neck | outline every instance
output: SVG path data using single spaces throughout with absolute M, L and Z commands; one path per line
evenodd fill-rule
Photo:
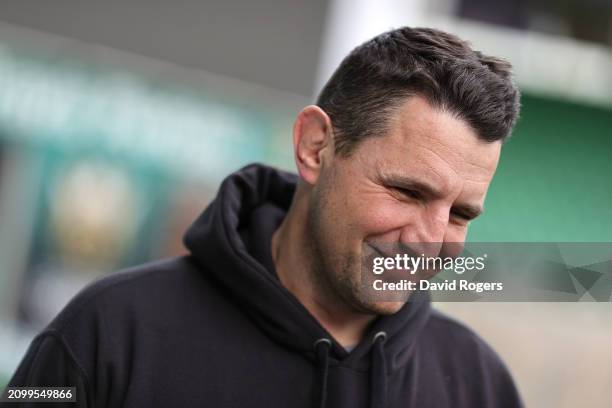
M 358 312 L 342 301 L 339 295 L 335 293 L 331 287 L 320 280 L 315 272 L 312 262 L 313 256 L 305 220 L 308 215 L 306 198 L 299 188 L 287 215 L 281 225 L 274 233 L 272 239 L 272 254 L 278 276 L 281 282 L 334 338 L 339 343 L 345 347 L 352 347 L 360 342 L 368 326 L 375 316 Z

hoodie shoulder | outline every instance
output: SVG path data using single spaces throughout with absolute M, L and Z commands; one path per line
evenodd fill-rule
M 508 368 L 493 348 L 471 329 L 465 325 L 437 310 L 433 309 L 427 325 L 425 329 L 426 343 L 424 354 L 431 362 L 435 361 L 441 372 L 445 373 L 445 381 L 450 386 L 448 390 L 457 390 L 473 397 L 473 406 L 502 407 L 523 407 L 522 403 L 516 386 Z
M 22 386 L 49 385 L 60 386 L 76 386 L 82 407 L 99 406 L 121 406 L 131 380 L 131 367 L 145 348 L 152 349 L 144 340 L 157 339 L 153 334 L 175 333 L 189 329 L 186 321 L 192 322 L 198 309 L 194 304 L 200 300 L 208 306 L 199 311 L 214 309 L 206 299 L 212 291 L 201 270 L 195 267 L 188 257 L 179 257 L 145 264 L 109 274 L 95 280 L 74 296 L 49 325 L 32 342 L 26 355 L 20 364 L 10 384 Z
M 434 342 L 439 346 L 444 346 L 448 353 L 457 355 L 458 359 L 461 355 L 476 356 L 494 365 L 498 365 L 503 366 L 504 364 L 498 354 L 494 351 L 492 347 L 488 344 L 477 334 L 473 330 L 457 320 L 433 308 L 426 328 Z
M 175 285 L 186 278 L 190 274 L 195 273 L 194 268 L 186 257 L 178 257 L 147 263 L 117 271 L 95 279 L 76 294 L 49 325 L 48 329 L 56 330 L 62 332 L 82 318 L 90 319 L 99 313 L 106 313 L 114 308 L 127 306 L 138 300 L 143 300 L 143 294 L 148 293 L 149 297 L 163 293 L 172 288 L 173 280 Z

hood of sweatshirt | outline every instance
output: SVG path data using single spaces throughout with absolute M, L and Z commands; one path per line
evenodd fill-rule
M 316 384 L 313 394 L 313 407 L 326 407 L 329 368 L 331 364 L 370 372 L 370 407 L 387 407 L 389 376 L 408 362 L 417 339 L 429 317 L 430 311 L 429 295 L 425 292 L 417 292 L 396 314 L 377 317 L 360 343 L 350 352 L 343 348 L 281 283 L 275 271 L 271 253 L 272 234 L 281 223 L 290 206 L 297 184 L 297 175 L 257 164 L 248 166 L 229 176 L 224 180 L 215 199 L 185 233 L 184 243 L 203 270 L 219 283 L 248 316 L 275 342 L 314 361 Z
M 275 272 L 271 254 L 271 235 L 280 224 L 291 203 L 297 182 L 297 175 L 259 164 L 254 164 L 245 167 L 227 177 L 222 183 L 215 199 L 187 230 L 184 239 L 185 245 L 207 274 L 224 286 L 234 299 L 268 336 L 283 346 L 312 358 L 316 354 L 313 346 L 319 339 L 329 339 L 330 347 L 329 356 L 345 365 L 360 369 L 368 369 L 371 363 L 370 352 L 373 346 L 373 336 L 381 332 L 385 333 L 384 357 L 389 371 L 395 370 L 405 364 L 410 357 L 410 350 L 427 320 L 430 312 L 430 302 L 427 293 L 419 293 L 399 311 L 392 315 L 379 317 L 371 326 L 363 340 L 349 353 L 330 335 L 295 297 L 282 285 Z

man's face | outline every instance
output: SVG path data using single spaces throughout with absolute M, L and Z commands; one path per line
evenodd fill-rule
M 309 228 L 315 253 L 317 274 L 329 293 L 357 311 L 379 314 L 394 314 L 404 302 L 373 302 L 360 287 L 362 245 L 386 243 L 407 245 L 413 250 L 428 256 L 437 256 L 444 251 L 445 243 L 464 243 L 469 222 L 481 212 L 487 190 L 494 174 L 500 154 L 501 142 L 487 142 L 480 140 L 468 124 L 451 113 L 432 108 L 423 97 L 410 97 L 398 110 L 391 121 L 387 135 L 366 139 L 357 146 L 348 158 L 333 156 L 324 165 L 310 197 L 309 214 Z

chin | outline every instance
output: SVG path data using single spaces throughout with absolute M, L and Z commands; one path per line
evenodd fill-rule
M 405 302 L 395 301 L 397 302 L 376 302 L 372 305 L 372 309 L 374 309 L 375 313 L 379 315 L 391 315 L 396 313 L 404 306 Z
M 396 313 L 405 305 L 406 301 L 367 301 L 365 302 L 360 302 L 359 311 L 363 313 L 377 315 L 391 315 Z

